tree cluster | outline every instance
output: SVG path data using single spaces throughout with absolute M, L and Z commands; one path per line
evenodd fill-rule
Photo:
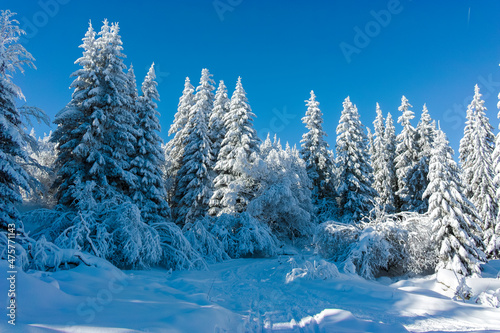
M 138 92 L 133 66 L 125 66 L 119 25 L 104 21 L 99 33 L 90 24 L 81 46 L 83 54 L 76 62 L 80 67 L 74 74 L 72 99 L 55 117 L 56 130 L 41 140 L 27 134 L 20 114 L 34 110 L 16 107 L 16 98 L 23 98 L 21 90 L 11 82 L 14 72 L 32 64 L 33 58 L 18 42 L 21 30 L 10 11 L 1 11 L 0 23 L 3 33 L 0 37 L 0 242 L 6 243 L 12 225 L 23 231 L 22 222 L 41 226 L 29 238 L 25 233 L 25 266 L 54 268 L 77 262 L 83 252 L 107 259 L 121 267 L 147 267 L 153 265 L 182 269 L 205 267 L 207 263 L 251 255 L 275 255 L 282 241 L 313 238 L 319 252 L 330 259 L 343 262 L 345 271 L 357 273 L 369 278 L 384 274 L 421 273 L 444 268 L 466 275 L 479 274 L 481 263 L 500 254 L 500 132 L 495 138 L 478 86 L 467 112 L 467 120 L 459 151 L 460 166 L 454 161 L 451 147 L 424 104 L 417 127 L 411 125 L 415 115 L 407 98 L 402 97 L 398 120 L 402 130 L 397 135 L 391 113 L 385 117 L 378 102 L 372 131 L 362 124 L 358 110 L 349 97 L 344 100 L 337 129 L 334 151 L 328 146 L 317 96 L 311 91 L 302 120 L 306 128 L 299 149 L 286 143 L 284 148 L 277 137 L 260 140 L 253 126 L 254 115 L 240 77 L 231 95 L 222 79 L 217 86 L 208 69 L 203 69 L 197 88 L 186 78 L 173 123 L 168 132 L 171 139 L 164 146 L 160 136 L 157 83 L 153 63 Z M 44 207 L 21 215 L 15 207 L 24 200 Z

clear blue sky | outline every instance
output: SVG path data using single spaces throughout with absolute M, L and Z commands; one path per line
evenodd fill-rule
M 43 108 L 51 118 L 71 99 L 70 74 L 79 67 L 73 64 L 83 51 L 78 48 L 91 20 L 98 31 L 104 18 L 120 24 L 127 65 L 133 63 L 140 86 L 150 64 L 156 62 L 161 100 L 159 107 L 164 140 L 168 140 L 167 131 L 173 119 L 186 75 L 197 86 L 202 68 L 208 68 L 216 81 L 224 80 L 232 93 L 237 77 L 241 75 L 252 109 L 256 114 L 255 127 L 262 138 L 269 129 L 284 140 L 297 145 L 305 129 L 301 119 L 306 110 L 304 100 L 308 99 L 310 90 L 315 91 L 324 115 L 324 128 L 329 135 L 328 142 L 334 147 L 335 134 L 344 98 L 349 95 L 360 111 L 362 123 L 371 127 L 375 116 L 375 103 L 379 102 L 384 113 L 391 112 L 395 120 L 399 115 L 398 108 L 403 93 L 409 100 L 418 119 L 423 104 L 427 103 L 431 116 L 440 122 L 456 151 L 463 131 L 466 107 L 472 97 L 474 85 L 478 83 L 485 98 L 489 118 L 497 129 L 497 96 L 500 91 L 500 0 L 397 1 L 373 1 L 219 0 L 147 1 L 105 0 L 42 0 L 38 1 L 11 0 L 3 2 L 3 7 L 18 13 L 17 18 L 28 33 L 25 46 L 35 57 L 38 70 L 27 70 L 24 76 L 17 75 L 16 82 L 23 90 L 29 104 Z M 377 19 L 373 13 L 390 13 L 390 17 L 381 14 Z M 48 129 L 40 126 L 37 135 Z M 359 30 L 368 35 L 363 40 Z

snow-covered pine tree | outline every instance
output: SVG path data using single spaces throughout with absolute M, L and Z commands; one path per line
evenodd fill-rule
M 468 110 L 472 111 L 471 126 L 471 139 L 470 148 L 461 158 L 464 162 L 462 171 L 463 173 L 462 183 L 468 190 L 468 198 L 476 207 L 480 218 L 482 222 L 483 236 L 483 240 L 487 248 L 485 248 L 488 256 L 492 256 L 495 251 L 496 236 L 495 234 L 496 220 L 498 212 L 498 203 L 495 198 L 496 194 L 494 183 L 494 172 L 492 160 L 492 156 L 494 149 L 494 139 L 493 128 L 490 123 L 488 118 L 485 113 L 486 109 L 477 85 L 476 84 L 474 98 L 469 106 Z
M 376 118 L 373 123 L 374 125 L 374 134 L 371 156 L 374 179 L 373 188 L 377 191 L 378 195 L 376 198 L 377 203 L 383 211 L 386 211 L 386 206 L 387 196 L 391 195 L 390 179 L 387 178 L 386 159 L 387 150 L 386 146 L 384 118 L 379 103 L 376 103 Z M 391 207 L 387 207 L 390 211 Z
M 316 201 L 326 198 L 331 198 L 334 196 L 333 175 L 333 171 L 334 163 L 329 154 L 329 146 L 325 139 L 327 135 L 323 130 L 322 126 L 323 122 L 323 114 L 319 108 L 319 104 L 313 91 L 311 91 L 309 100 L 305 101 L 308 108 L 305 116 L 301 119 L 309 131 L 302 136 L 300 153 L 306 164 L 306 169 L 309 176 L 312 181 L 313 187 L 313 198 Z
M 83 49 L 83 55 L 75 62 L 82 67 L 70 76 L 76 77 L 70 87 L 74 89 L 71 101 L 55 116 L 54 123 L 58 125 L 52 136 L 51 140 L 57 144 L 57 158 L 55 163 L 57 176 L 53 186 L 57 189 L 56 196 L 58 202 L 65 206 L 70 206 L 78 194 L 75 191 L 74 186 L 83 182 L 86 173 L 91 169 L 87 162 L 90 152 L 86 154 L 80 149 L 78 155 L 74 151 L 84 139 L 91 146 L 97 145 L 90 130 L 92 125 L 90 117 L 92 109 L 89 102 L 98 86 L 97 67 L 98 48 L 96 41 L 96 34 L 90 22 L 89 27 L 83 39 L 83 44 L 79 46 Z
M 184 151 L 185 143 L 184 143 L 188 133 L 186 125 L 189 118 L 190 110 L 194 103 L 194 88 L 190 82 L 189 77 L 186 77 L 183 91 L 178 104 L 177 113 L 175 114 L 174 121 L 170 127 L 168 135 L 174 135 L 172 139 L 165 145 L 165 153 L 167 165 L 166 168 L 166 178 L 168 179 L 169 185 L 167 189 L 169 201 L 173 209 L 172 199 L 177 187 L 177 174 L 181 166 Z
M 428 185 L 428 173 L 432 147 L 435 134 L 435 123 L 433 123 L 425 104 L 424 104 L 419 123 L 418 124 L 416 130 L 418 157 L 418 163 L 409 171 L 408 178 L 408 183 L 411 194 L 409 206 L 413 210 L 420 213 L 425 213 L 428 209 L 428 199 L 422 197 Z
M 134 153 L 136 130 L 134 102 L 131 97 L 131 91 L 136 90 L 135 85 L 131 88 L 123 59 L 127 57 L 122 53 L 123 48 L 118 23 L 114 23 L 108 28 L 105 20 L 100 33 L 100 37 L 97 41 L 100 49 L 99 59 L 101 63 L 102 72 L 100 72 L 100 88 L 96 96 L 100 103 L 92 115 L 92 119 L 102 119 L 103 138 L 102 155 L 106 159 L 104 170 L 106 180 L 110 186 L 119 193 L 129 193 L 129 189 L 136 181 L 135 177 L 130 173 L 130 155 Z M 100 118 L 102 113 L 105 118 Z
M 127 84 L 129 92 L 132 102 L 136 102 L 138 98 L 138 94 L 137 87 L 136 78 L 134 70 L 132 63 L 128 69 L 127 76 Z
M 159 114 L 155 100 L 159 100 L 159 95 L 157 89 L 156 77 L 153 63 L 144 80 L 141 88 L 142 94 L 137 101 L 137 129 L 136 146 L 131 165 L 131 172 L 137 179 L 136 185 L 131 190 L 130 196 L 135 204 L 139 207 L 143 221 L 149 224 L 160 222 L 170 216 L 170 209 L 166 200 L 167 196 L 163 177 L 161 167 L 164 162 L 164 155 L 161 149 L 162 140 L 158 134 L 161 129 L 158 118 Z
M 273 140 L 271 140 L 270 135 L 268 132 L 266 139 L 261 143 L 260 148 L 260 155 L 262 159 L 266 159 L 264 158 L 269 154 L 271 150 L 275 150 L 278 151 L 282 150 L 282 146 L 280 140 L 275 133 Z
M 374 135 L 369 127 L 366 127 L 367 133 L 367 139 L 368 153 L 370 157 L 370 163 L 372 163 L 373 156 L 375 155 Z
M 373 180 L 373 170 L 370 164 L 370 159 L 368 155 L 367 137 L 362 124 L 359 119 L 359 114 L 355 105 L 353 105 L 348 96 L 343 103 L 343 109 L 337 130 L 336 151 L 336 168 L 338 173 L 337 184 L 337 191 L 339 198 L 339 212 L 345 222 L 356 222 L 360 220 L 370 212 L 373 207 L 377 192 L 372 188 Z
M 496 202 L 500 204 L 500 131 L 496 137 L 495 147 L 492 158 L 493 167 L 495 176 L 494 179 L 494 186 L 496 190 Z M 500 207 L 499 209 L 496 221 L 495 231 L 495 235 L 496 239 L 495 243 L 490 245 L 494 245 L 494 249 L 490 249 L 488 245 L 487 251 L 493 254 L 496 258 L 500 258 Z M 500 109 L 500 103 L 499 101 L 496 107 Z M 500 120 L 500 110 L 497 116 Z M 500 94 L 498 95 L 499 99 L 500 99 Z M 500 123 L 499 128 L 500 130 Z
M 210 202 L 210 215 L 219 215 L 225 213 L 231 214 L 244 212 L 249 201 L 254 195 L 255 179 L 251 177 L 245 169 L 255 159 L 254 155 L 258 154 L 259 150 L 260 141 L 253 126 L 253 119 L 255 116 L 251 109 L 241 82 L 241 77 L 239 77 L 231 99 L 229 111 L 224 118 L 224 124 L 226 132 L 214 169 L 217 175 L 213 182 L 214 186 L 214 192 Z
M 19 189 L 29 191 L 28 174 L 17 161 L 27 161 L 28 157 L 23 148 L 25 144 L 21 134 L 24 129 L 19 111 L 16 106 L 16 98 L 24 98 L 20 89 L 11 81 L 13 73 L 17 70 L 23 72 L 23 66 L 33 66 L 33 56 L 19 43 L 19 37 L 26 33 L 19 26 L 19 22 L 12 18 L 15 14 L 8 10 L 0 10 L 0 17 L 0 60 L 0 233 L 4 234 L 10 232 L 14 234 L 22 231 L 16 227 L 21 218 L 15 206 L 23 201 Z M 7 238 L 0 235 L 5 242 Z
M 223 80 L 220 80 L 218 88 L 216 92 L 213 105 L 213 109 L 210 115 L 208 125 L 210 138 L 212 142 L 212 155 L 214 159 L 214 163 L 216 162 L 218 154 L 220 150 L 221 144 L 226 132 L 224 125 L 224 116 L 228 113 L 230 105 L 230 101 L 228 97 L 227 90 Z
M 437 271 L 442 268 L 449 269 L 466 276 L 480 273 L 480 263 L 485 261 L 484 253 L 480 249 L 483 245 L 481 240 L 477 235 L 481 229 L 476 223 L 477 215 L 474 205 L 469 201 L 463 193 L 460 182 L 459 169 L 453 158 L 453 151 L 449 145 L 443 132 L 438 130 L 436 136 L 428 173 L 429 184 L 423 196 L 429 198 L 429 207 L 428 211 L 433 224 L 433 241 L 439 248 Z
M 396 139 L 395 128 L 393 120 L 391 113 L 388 113 L 386 120 L 385 130 L 384 134 L 385 140 L 385 146 L 386 150 L 385 157 L 385 174 L 386 184 L 385 189 L 380 196 L 382 196 L 385 208 L 385 212 L 390 213 L 395 212 L 396 208 L 396 201 L 397 183 L 395 162 L 396 150 L 396 146 L 397 144 Z
M 462 183 L 464 187 L 464 192 L 467 197 L 470 198 L 472 197 L 472 190 L 469 186 L 470 182 L 473 177 L 473 166 L 471 166 L 469 160 L 473 150 L 474 135 L 473 131 L 474 123 L 476 115 L 476 107 L 481 107 L 485 103 L 480 98 L 480 96 L 475 94 L 471 103 L 468 107 L 466 113 L 466 121 L 464 130 L 464 134 L 460 142 L 459 151 L 459 160 L 461 167 L 462 172 L 461 173 Z M 479 95 L 479 91 L 477 88 L 477 92 Z M 479 86 L 476 85 L 475 88 Z
M 212 180 L 211 175 L 212 161 L 211 142 L 209 134 L 208 124 L 210 114 L 213 108 L 214 90 L 212 76 L 207 69 L 203 69 L 199 85 L 196 89 L 196 94 L 194 98 L 194 104 L 191 108 L 186 127 L 188 134 L 184 141 L 185 146 L 180 170 L 177 175 L 177 189 L 172 201 L 175 203 L 174 216 L 178 224 L 183 224 L 186 222 L 193 222 L 207 214 L 208 208 L 210 198 L 212 194 Z
M 417 142 L 416 143 L 417 136 L 415 128 L 411 125 L 411 121 L 414 117 L 414 113 L 409 109 L 412 107 L 405 96 L 403 96 L 401 106 L 397 109 L 403 113 L 398 119 L 398 121 L 403 127 L 402 131 L 396 138 L 397 143 L 395 160 L 396 174 L 398 182 L 397 201 L 397 211 L 403 211 L 414 210 L 413 201 L 414 193 L 412 193 L 409 175 L 411 170 L 418 164 L 419 158 Z
M 124 71 L 126 67 L 123 62 L 122 45 L 118 24 L 109 25 L 105 20 L 98 39 L 91 25 L 83 40 L 83 56 L 76 61 L 83 67 L 71 75 L 76 77 L 71 87 L 75 89 L 69 104 L 56 115 L 55 122 L 58 126 L 54 133 L 53 139 L 58 145 L 58 158 L 56 162 L 58 169 L 56 182 L 58 203 L 71 206 L 79 195 L 76 191 L 84 187 L 86 182 L 95 182 L 95 199 L 100 200 L 100 189 L 106 188 L 105 193 L 109 188 L 119 194 L 126 194 L 134 182 L 134 177 L 128 172 L 131 154 L 134 148 L 135 122 L 130 94 L 129 78 Z

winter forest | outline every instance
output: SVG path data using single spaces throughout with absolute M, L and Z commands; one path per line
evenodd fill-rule
M 210 272 L 212 265 L 242 260 L 280 258 L 307 250 L 310 258 L 291 265 L 285 283 L 305 277 L 322 282 L 342 275 L 363 281 L 412 279 L 450 272 L 457 281 L 450 297 L 475 306 L 500 303 L 500 289 L 480 294 L 473 293 L 468 278 L 482 279 L 485 264 L 500 259 L 500 134 L 491 124 L 489 118 L 500 117 L 498 110 L 486 110 L 478 84 L 468 107 L 457 157 L 426 104 L 417 108 L 403 95 L 398 110 L 382 110 L 378 103 L 373 110 L 376 117 L 373 124 L 362 123 L 353 95 L 338 103 L 340 115 L 335 133 L 325 133 L 319 97 L 312 91 L 303 108 L 304 131 L 299 146 L 280 141 L 278 136 L 259 138 L 253 124 L 255 118 L 241 77 L 235 82 L 215 81 L 207 68 L 202 69 L 200 79 L 186 77 L 183 88 L 179 85 L 179 102 L 171 128 L 160 129 L 157 85 L 154 62 L 143 80 L 136 79 L 133 66 L 127 66 L 118 23 L 90 24 L 81 44 L 81 58 L 75 59 L 79 69 L 72 74 L 72 97 L 52 120 L 37 106 L 18 106 L 30 101 L 16 84 L 16 77 L 35 64 L 33 56 L 18 40 L 24 34 L 13 12 L 0 11 L 0 253 L 5 266 L 13 265 L 21 272 L 43 277 L 87 267 L 113 267 L 126 272 Z M 40 138 L 31 128 L 32 121 L 54 122 L 55 130 Z M 326 142 L 327 135 L 336 139 L 334 148 Z M 168 132 L 169 141 L 163 142 L 160 131 Z M 247 323 L 246 331 L 260 331 Z M 403 129 L 397 133 L 395 122 Z

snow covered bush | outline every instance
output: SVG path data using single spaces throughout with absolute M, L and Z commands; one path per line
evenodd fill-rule
M 74 192 L 79 194 L 75 210 L 69 210 L 61 208 L 57 210 L 34 210 L 25 214 L 23 218 L 27 222 L 44 221 L 44 223 L 35 234 L 36 238 L 44 237 L 58 246 L 65 249 L 72 249 L 89 253 L 98 257 L 106 259 L 117 266 L 123 268 L 144 268 L 159 262 L 161 255 L 160 239 L 157 230 L 142 221 L 140 211 L 137 206 L 116 193 L 102 191 L 91 181 L 81 189 Z M 98 203 L 90 193 L 101 192 L 100 196 L 106 198 Z
M 500 287 L 499 289 L 493 290 L 489 290 L 485 291 L 478 295 L 474 303 L 486 305 L 497 308 L 500 308 Z
M 318 222 L 322 223 L 338 219 L 338 202 L 333 198 L 326 198 L 317 200 L 314 206 L 315 210 L 315 216 Z
M 291 272 L 287 273 L 285 282 L 288 283 L 295 281 L 296 279 L 303 278 L 309 280 L 325 280 L 335 278 L 339 276 L 339 272 L 335 264 L 328 262 L 324 260 L 313 260 L 313 262 L 308 260 L 299 266 L 294 258 L 290 258 L 289 262 L 293 267 Z
M 223 214 L 218 217 L 207 217 L 204 223 L 207 229 L 222 245 L 224 251 L 230 258 L 253 257 L 263 257 L 274 256 L 278 251 L 279 243 L 269 227 L 247 213 L 242 213 L 233 215 L 229 214 Z
M 356 244 L 351 250 L 343 266 L 346 272 L 356 273 L 364 278 L 371 279 L 381 276 L 400 276 L 406 274 L 412 275 L 430 273 L 436 265 L 437 254 L 435 248 L 431 242 L 431 226 L 426 215 L 421 215 L 414 213 L 405 213 L 396 215 L 384 215 L 365 225 Z
M 205 269 L 207 268 L 205 260 L 199 252 L 195 249 L 184 235 L 179 227 L 174 222 L 160 222 L 152 224 L 152 226 L 159 234 L 160 245 L 162 249 L 162 254 L 159 262 L 159 266 L 176 270 L 190 270 Z
M 184 235 L 194 249 L 205 259 L 207 263 L 214 263 L 223 261 L 229 259 L 228 254 L 224 250 L 222 242 L 206 229 L 211 227 L 205 225 L 212 222 L 207 218 L 191 223 L 187 223 L 182 230 Z
M 430 241 L 431 226 L 426 215 L 421 215 L 414 213 L 405 213 L 394 215 L 382 215 L 377 217 L 369 223 L 363 224 L 358 227 L 339 223 L 327 222 L 320 225 L 317 229 L 315 236 L 315 242 L 318 252 L 324 257 L 339 262 L 343 262 L 345 272 L 356 274 L 368 279 L 372 279 L 381 276 L 400 276 L 406 274 L 412 275 L 430 273 L 435 266 L 437 254 L 433 245 Z
M 282 149 L 280 144 L 275 140 L 272 144 L 269 136 L 261 146 L 261 158 L 251 165 L 250 172 L 261 186 L 247 207 L 247 212 L 256 218 L 268 224 L 274 232 L 289 238 L 307 235 L 313 234 L 312 215 L 313 208 L 311 200 L 311 183 L 305 167 L 305 162 L 300 158 L 298 150 L 287 145 L 286 150 Z
M 355 243 L 358 241 L 361 230 L 358 226 L 330 221 L 320 224 L 317 228 L 314 237 L 314 243 L 316 246 L 316 251 L 323 257 L 329 260 L 340 262 L 345 260 Z
M 46 240 L 45 236 L 42 236 L 37 240 L 29 236 L 24 230 L 22 222 L 19 222 L 17 226 L 17 232 L 15 248 L 16 256 L 15 264 L 19 269 L 26 270 L 55 271 L 61 269 L 69 269 L 77 266 L 83 263 L 88 265 L 88 255 L 85 255 L 79 251 L 71 249 L 61 249 L 53 243 Z M 6 233 L 0 233 L 0 257 L 7 259 L 8 249 L 8 238 Z

